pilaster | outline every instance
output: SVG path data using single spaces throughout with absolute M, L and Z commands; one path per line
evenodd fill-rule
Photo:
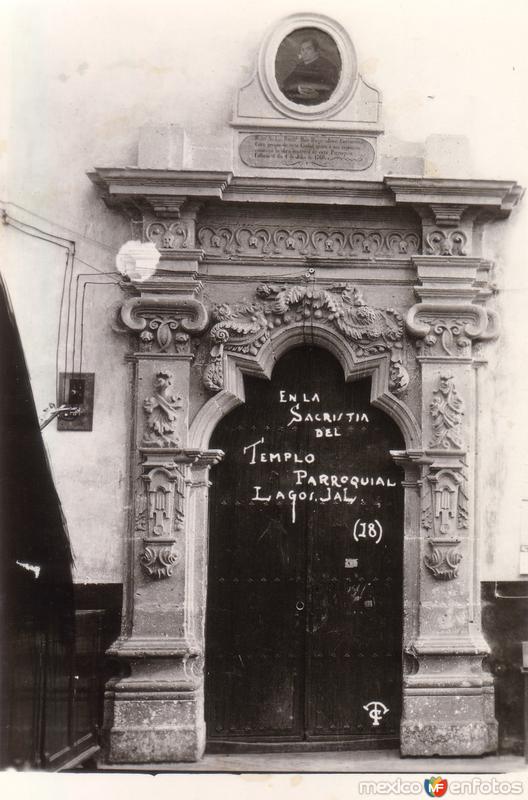
M 461 256 L 425 256 L 413 258 L 420 283 L 414 288 L 418 301 L 408 312 L 406 322 L 408 332 L 415 340 L 421 371 L 422 401 L 422 457 L 420 468 L 420 510 L 415 529 L 420 532 L 418 586 L 419 602 L 415 619 L 414 639 L 405 644 L 406 653 L 414 660 L 414 669 L 405 674 L 401 745 L 403 755 L 476 755 L 497 749 L 497 724 L 494 718 L 493 681 L 481 663 L 489 651 L 480 631 L 480 600 L 475 588 L 477 566 L 473 551 L 476 536 L 474 507 L 475 461 L 474 421 L 476 413 L 476 375 L 473 352 L 473 342 L 495 337 L 498 333 L 497 315 L 482 304 L 489 293 L 482 278 L 480 260 Z
M 123 330 L 131 334 L 132 350 L 128 358 L 131 363 L 133 391 L 130 464 L 131 473 L 129 527 L 126 545 L 126 581 L 122 632 L 108 652 L 122 660 L 122 677 L 109 683 L 105 697 L 105 724 L 108 761 L 116 763 L 141 763 L 197 760 L 205 748 L 205 729 L 203 709 L 203 598 L 197 598 L 195 570 L 203 567 L 209 466 L 220 458 L 222 453 L 188 448 L 191 337 L 202 332 L 208 324 L 208 314 L 201 300 L 201 284 L 193 277 L 193 229 L 186 218 L 186 239 L 159 242 L 163 262 L 152 280 L 131 282 L 130 295 L 119 311 Z M 160 222 L 145 222 L 152 235 L 168 224 L 171 236 L 181 235 L 171 215 L 167 220 L 162 209 Z M 189 243 L 189 249 L 177 247 Z M 164 212 L 174 214 L 172 207 Z

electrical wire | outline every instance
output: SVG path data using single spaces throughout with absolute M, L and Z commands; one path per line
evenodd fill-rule
M 70 261 L 71 244 L 69 240 L 65 240 L 61 237 L 53 237 L 53 235 L 32 226 L 27 226 L 19 221 L 9 216 L 5 210 L 2 211 L 2 222 L 27 235 L 49 243 L 62 248 L 66 250 L 66 262 L 63 276 L 59 315 L 59 320 L 56 351 L 56 396 L 58 399 L 59 393 L 59 360 L 60 346 L 61 326 L 65 286 L 67 272 Z M 55 238 L 68 242 L 64 245 L 59 241 L 54 241 Z M 26 229 L 26 226 L 39 233 L 32 233 Z
M 76 284 L 74 306 L 73 329 L 73 344 L 72 367 L 72 373 L 75 373 L 75 362 L 77 333 L 77 312 L 78 306 L 79 284 L 80 279 L 86 277 L 96 277 L 91 273 L 78 273 L 76 277 Z M 118 275 L 122 277 L 120 272 L 113 271 L 111 272 L 99 272 L 97 277 L 103 277 Z M 105 280 L 103 283 L 91 282 L 95 285 L 119 285 L 120 281 L 112 280 Z M 83 324 L 84 306 L 81 307 L 81 325 Z M 80 361 L 82 366 L 82 341 L 81 339 L 80 352 Z M 83 287 L 88 282 L 84 280 Z M 83 370 L 79 367 L 79 373 Z M 84 288 L 83 290 L 83 297 L 84 295 Z
M 93 265 L 76 255 L 76 242 L 72 240 L 48 232 L 17 219 L 8 214 L 6 210 L 2 209 L 2 222 L 27 235 L 60 247 L 66 250 L 66 262 L 63 275 L 59 312 L 59 317 L 56 352 L 56 396 L 59 397 L 59 372 L 60 346 L 62 331 L 64 303 L 66 288 L 68 284 L 68 300 L 66 324 L 66 337 L 64 355 L 64 372 L 68 374 L 68 348 L 70 327 L 72 286 L 75 261 L 82 263 L 101 276 L 116 275 L 121 275 L 115 272 L 103 272 Z M 90 275 L 90 273 L 79 273 L 76 283 L 72 362 L 72 373 L 75 369 L 76 330 L 77 324 L 78 280 L 82 275 Z M 82 366 L 82 345 L 85 288 L 83 288 L 83 302 L 81 310 L 81 350 L 80 361 Z M 105 281 L 105 283 L 114 283 L 119 285 L 119 281 Z M 16 206 L 23 210 L 27 210 L 20 206 Z M 109 250 L 113 249 L 105 246 Z
M 76 242 L 42 230 L 12 217 L 4 210 L 2 210 L 2 220 L 4 223 L 13 227 L 28 235 L 32 235 L 36 238 L 42 238 L 43 240 L 66 248 L 68 245 L 59 245 L 58 242 L 51 241 L 53 239 L 58 239 L 67 243 L 75 247 Z M 80 262 L 91 269 L 100 274 L 106 274 L 89 262 L 82 259 L 76 252 L 75 256 L 75 260 Z M 32 234 L 18 226 L 23 226 L 44 235 L 42 236 Z M 108 248 L 115 256 L 118 251 L 112 248 Z
M 14 202 L 0 199 L 0 203 L 4 205 L 11 206 L 32 215 L 34 217 L 50 224 L 59 226 L 64 230 L 74 235 L 76 239 L 82 239 L 93 244 L 95 244 L 108 251 L 114 253 L 116 252 L 115 248 L 92 237 L 89 237 L 77 231 L 75 231 L 61 224 L 55 222 L 25 207 Z
M 85 300 L 86 286 L 91 285 L 101 286 L 106 284 L 95 281 L 85 281 L 83 285 L 81 308 L 80 337 L 80 355 L 79 374 L 83 373 L 82 372 L 83 349 L 84 329 L 84 310 Z M 109 285 L 116 282 L 111 282 L 107 285 Z
M 68 249 L 66 258 L 66 262 L 63 276 L 59 310 L 59 315 L 57 335 L 56 354 L 56 401 L 59 405 L 60 382 L 59 377 L 59 368 L 60 346 L 62 327 L 62 323 L 64 299 L 66 282 L 66 278 L 70 261 L 70 250 Z
M 5 210 L 3 210 L 4 214 L 2 215 L 10 221 L 8 222 L 15 222 L 19 225 L 21 225 L 53 239 L 58 239 L 64 242 L 66 242 L 71 246 L 75 245 L 74 241 L 58 235 L 50 233 L 34 226 L 29 223 L 24 222 L 20 220 L 17 220 L 9 215 Z
M 70 264 L 69 275 L 68 294 L 66 327 L 65 350 L 65 359 L 64 372 L 68 374 L 68 346 L 70 326 L 71 300 L 71 290 L 74 270 L 75 268 L 75 244 L 73 250 L 70 254 Z

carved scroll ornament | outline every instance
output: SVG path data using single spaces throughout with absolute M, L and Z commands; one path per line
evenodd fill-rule
M 461 540 L 438 540 L 430 539 L 429 543 L 431 547 L 431 553 L 424 556 L 424 563 L 426 567 L 437 580 L 450 580 L 455 579 L 458 575 L 459 564 L 462 560 L 462 554 L 456 549 Z
M 425 250 L 426 254 L 448 256 L 466 256 L 467 235 L 462 231 L 458 230 L 450 232 L 440 230 L 436 230 L 427 234 L 425 238 Z
M 260 301 L 252 303 L 243 302 L 232 305 L 224 304 L 215 307 L 211 315 L 214 322 L 210 332 L 212 344 L 209 358 L 204 371 L 204 384 L 214 393 L 223 388 L 223 352 L 227 351 L 255 355 L 269 339 L 273 329 L 295 324 L 326 323 L 339 331 L 352 346 L 358 357 L 385 352 L 391 352 L 391 388 L 396 392 L 404 391 L 408 383 L 408 376 L 402 362 L 403 318 L 393 308 L 379 309 L 368 306 L 357 289 L 343 283 L 324 289 L 309 285 L 288 286 L 271 284 L 260 284 L 255 292 Z
M 190 335 L 198 334 L 206 329 L 209 319 L 205 306 L 193 297 L 187 297 L 142 293 L 140 297 L 129 298 L 123 305 L 120 312 L 121 320 L 127 329 L 139 335 L 140 349 L 144 352 L 149 352 L 156 348 L 163 353 L 172 352 L 176 354 L 187 353 L 189 349 Z
M 187 226 L 178 221 L 172 222 L 162 222 L 158 221 L 149 224 L 146 229 L 146 238 L 155 244 L 158 250 L 163 250 L 184 249 L 189 246 L 190 236 L 189 230 Z
M 409 311 L 405 321 L 408 332 L 418 339 L 417 343 L 419 354 L 424 357 L 465 358 L 470 356 L 472 342 L 497 338 L 499 331 L 499 321 L 496 312 L 479 305 L 467 303 L 435 303 L 423 302 L 414 305 Z
M 149 576 L 156 579 L 167 578 L 172 576 L 174 567 L 178 560 L 178 556 L 173 552 L 172 545 L 166 545 L 159 543 L 151 543 L 145 545 L 144 549 L 140 557 L 140 561 L 143 567 Z

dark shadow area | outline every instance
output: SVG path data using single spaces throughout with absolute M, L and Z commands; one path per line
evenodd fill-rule
M 97 589 L 91 596 L 73 586 L 72 575 L 73 558 L 66 523 L 55 487 L 39 425 L 22 345 L 4 283 L 0 280 L 0 413 L 1 473 L 0 496 L 1 564 L 0 599 L 1 684 L 0 721 L 0 768 L 56 770 L 97 752 L 102 710 L 102 692 L 105 676 L 104 651 L 117 631 L 122 588 Z
M 524 677 L 521 673 L 522 657 L 522 641 L 528 641 L 528 583 L 519 581 L 497 583 L 489 582 L 482 583 L 482 622 L 484 636 L 491 648 L 488 664 L 495 680 L 496 714 L 499 724 L 499 753 L 523 754 L 524 738 Z

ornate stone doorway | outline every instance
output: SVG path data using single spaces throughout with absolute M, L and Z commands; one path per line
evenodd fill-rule
M 404 447 L 403 437 L 394 422 L 370 402 L 371 383 L 368 378 L 345 383 L 341 366 L 328 351 L 312 347 L 290 349 L 277 363 L 270 381 L 245 377 L 245 403 L 222 419 L 211 438 L 211 447 L 226 454 L 211 475 L 208 595 L 205 672 L 206 722 L 210 750 L 276 747 L 370 747 L 397 746 L 399 739 L 402 683 L 403 523 L 403 473 L 390 454 Z
M 131 375 L 130 504 L 124 541 L 126 564 L 122 633 L 109 651 L 123 663 L 123 675 L 108 683 L 106 697 L 107 759 L 115 763 L 196 761 L 205 748 L 204 669 L 208 559 L 210 471 L 225 455 L 217 445 L 223 418 L 245 402 L 245 377 L 269 379 L 282 357 L 297 346 L 322 347 L 339 361 L 348 388 L 370 381 L 369 406 L 390 418 L 402 436 L 383 445 L 404 472 L 403 488 L 403 664 L 399 736 L 402 755 L 479 755 L 497 747 L 493 679 L 482 664 L 489 651 L 480 626 L 478 450 L 479 375 L 485 364 L 485 343 L 498 335 L 498 313 L 487 305 L 492 295 L 492 266 L 482 253 L 483 236 L 490 221 L 508 216 L 521 191 L 511 182 L 386 177 L 378 182 L 315 180 L 310 184 L 296 177 L 268 180 L 223 174 L 108 168 L 93 174 L 109 205 L 130 214 L 145 241 L 156 244 L 161 259 L 155 274 L 147 279 L 139 268 L 122 288 L 129 293 L 120 310 L 118 328 L 129 335 Z M 299 710 L 293 736 L 332 735 L 330 724 L 344 737 L 344 721 L 305 713 L 306 690 L 299 690 L 291 702 Z M 390 712 L 380 717 L 370 702 L 392 705 L 373 691 L 348 718 L 381 728 L 392 723 Z M 336 672 L 336 709 L 354 695 Z M 307 523 L 299 544 L 301 555 L 318 542 Z M 325 570 L 339 579 L 341 609 L 347 610 L 346 568 L 342 575 Z M 341 561 L 364 557 L 344 549 L 333 555 Z M 247 480 L 252 466 L 241 462 L 238 481 Z M 280 607 L 310 599 L 289 597 Z M 209 728 L 220 718 L 208 710 Z M 258 381 L 261 394 L 274 382 Z M 224 717 L 230 729 L 242 725 Z M 307 512 L 298 502 L 299 519 Z

